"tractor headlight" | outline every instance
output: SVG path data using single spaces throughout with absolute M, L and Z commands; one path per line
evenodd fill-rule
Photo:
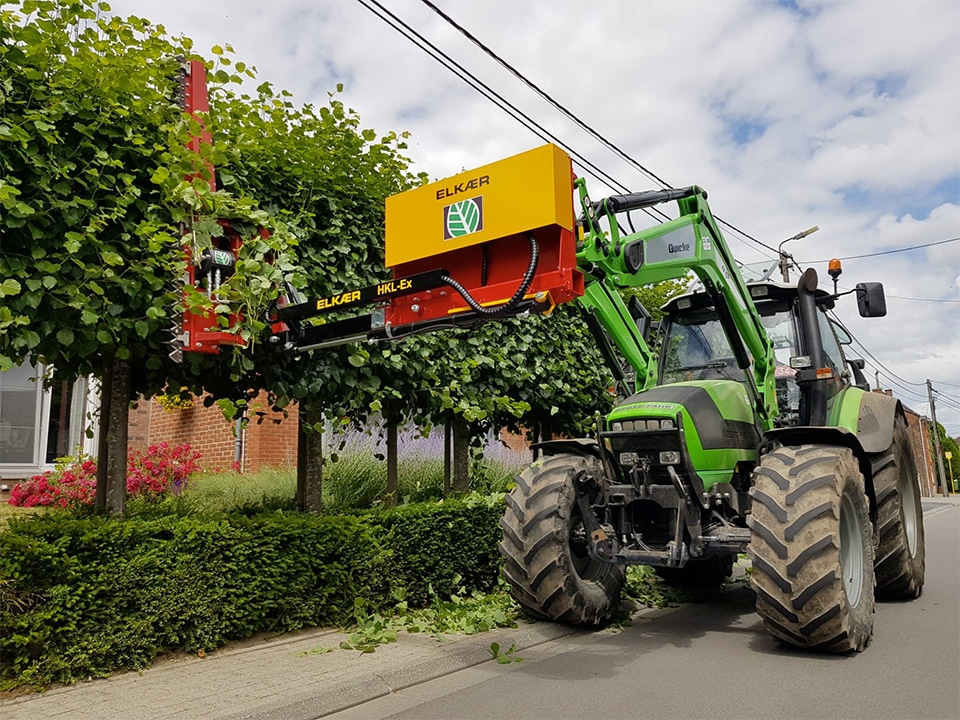
M 680 463 L 681 458 L 679 452 L 675 451 L 661 451 L 659 454 L 660 463 L 666 465 L 675 465 Z

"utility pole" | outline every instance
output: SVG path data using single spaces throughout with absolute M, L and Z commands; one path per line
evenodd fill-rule
M 924 489 L 934 496 L 936 491 L 936 483 L 932 481 L 931 476 L 930 464 L 928 460 L 929 456 L 924 453 L 923 460 L 925 482 Z M 929 435 L 929 429 L 926 418 L 921 417 L 918 422 L 921 443 L 920 447 L 922 451 L 927 452 L 929 447 L 929 438 L 924 438 L 924 429 L 926 428 Z
M 875 374 L 876 390 L 881 390 L 879 378 L 879 370 L 875 370 Z
M 954 479 L 955 477 L 953 468 L 952 461 L 953 456 L 951 451 L 945 451 L 944 455 L 948 461 L 950 472 L 950 485 L 954 485 Z
M 944 497 L 948 497 L 950 493 L 943 464 L 943 457 L 940 443 L 938 426 L 936 418 L 934 398 L 931 381 L 927 378 L 926 382 L 931 415 L 933 423 L 932 431 L 933 431 L 935 450 L 937 458 L 937 465 Z

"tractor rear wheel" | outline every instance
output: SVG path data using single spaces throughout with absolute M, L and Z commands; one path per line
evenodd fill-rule
M 734 563 L 736 556 L 732 554 L 723 554 L 689 560 L 683 567 L 677 568 L 660 567 L 655 569 L 656 574 L 667 584 L 681 589 L 698 590 L 719 587 L 732 575 Z
M 754 566 L 750 581 L 756 593 L 756 608 L 770 634 L 791 645 L 837 653 L 864 650 L 872 635 L 874 607 L 874 547 L 868 504 L 858 461 L 849 449 L 835 446 L 805 445 L 779 448 L 765 455 L 754 472 L 754 485 L 750 491 L 752 502 L 748 524 L 752 533 L 748 550 Z
M 527 469 L 516 480 L 516 486 L 506 499 L 507 509 L 500 523 L 504 534 L 499 548 L 505 559 L 504 574 L 514 598 L 528 614 L 539 618 L 571 624 L 599 625 L 608 621 L 619 608 L 621 591 L 625 582 L 625 567 L 592 559 L 587 553 L 588 541 L 576 495 L 574 476 L 581 471 L 600 479 L 603 474 L 603 465 L 593 457 L 560 454 L 551 456 Z
M 877 583 L 876 596 L 883 599 L 911 599 L 919 597 L 923 588 L 925 573 L 925 544 L 919 480 L 906 426 L 903 420 L 898 417 L 895 424 L 893 441 L 889 449 L 874 464 L 874 485 L 877 499 L 879 544 L 876 555 L 875 570 Z

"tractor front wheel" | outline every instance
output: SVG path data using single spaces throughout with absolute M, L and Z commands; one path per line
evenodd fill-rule
M 514 598 L 528 614 L 534 617 L 571 624 L 599 625 L 608 621 L 619 608 L 621 591 L 625 582 L 625 567 L 592 559 L 587 553 L 588 541 L 576 495 L 574 479 L 580 471 L 601 479 L 604 466 L 593 457 L 560 454 L 551 456 L 527 469 L 516 480 L 516 486 L 506 499 L 507 509 L 500 523 L 504 533 L 499 547 L 505 559 L 504 574 Z
M 849 449 L 835 446 L 805 445 L 779 448 L 765 455 L 754 472 L 754 485 L 751 489 L 751 514 L 747 522 L 751 530 L 749 552 L 753 565 L 751 584 L 756 593 L 756 608 L 770 634 L 791 645 L 838 653 L 864 650 L 872 635 L 874 607 L 874 544 L 864 481 L 857 460 Z

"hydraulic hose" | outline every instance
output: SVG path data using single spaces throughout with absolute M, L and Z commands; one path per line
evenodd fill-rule
M 503 317 L 510 314 L 517 308 L 531 286 L 539 262 L 539 248 L 533 233 L 528 236 L 530 243 L 530 262 L 517 290 L 510 299 L 504 304 L 494 308 L 485 308 L 478 302 L 463 285 L 446 275 L 441 276 L 441 281 L 456 290 L 463 298 L 471 309 L 484 318 L 494 319 Z

